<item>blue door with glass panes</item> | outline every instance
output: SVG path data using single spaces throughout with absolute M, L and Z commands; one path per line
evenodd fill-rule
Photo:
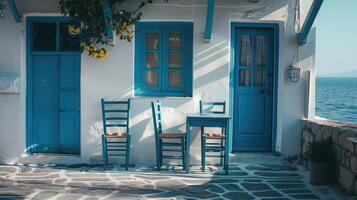
M 27 70 L 28 91 L 27 96 L 27 148 L 30 153 L 63 153 L 76 154 L 80 153 L 80 64 L 79 37 L 68 33 L 68 27 L 71 23 L 68 18 L 62 17 L 29 17 L 27 23 L 27 30 L 28 42 L 27 57 L 28 61 Z
M 272 130 L 273 91 L 274 61 L 274 30 L 267 28 L 240 28 L 236 27 L 235 32 L 234 57 L 234 112 L 233 151 L 238 152 L 267 152 L 271 151 Z

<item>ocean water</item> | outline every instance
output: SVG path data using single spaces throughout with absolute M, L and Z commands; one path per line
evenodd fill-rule
M 357 78 L 333 78 L 321 77 L 317 78 L 316 93 L 316 116 L 317 116 L 329 119 L 347 122 L 357 122 Z

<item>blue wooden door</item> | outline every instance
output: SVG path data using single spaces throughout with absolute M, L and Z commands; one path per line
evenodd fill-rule
M 28 38 L 30 46 L 28 53 L 29 55 L 28 72 L 29 70 L 28 83 L 29 86 L 28 95 L 29 108 L 27 110 L 32 118 L 28 121 L 33 125 L 27 126 L 32 128 L 27 132 L 30 133 L 28 145 L 29 151 L 33 153 L 65 153 L 76 154 L 80 153 L 80 64 L 79 40 L 68 34 L 69 19 L 56 17 L 50 18 L 32 18 L 30 17 L 28 21 Z
M 269 29 L 237 28 L 235 38 L 235 46 L 234 81 L 234 124 L 233 151 L 254 152 L 264 152 L 271 151 L 272 121 L 273 78 L 274 52 L 274 31 Z
M 34 133 L 33 152 L 50 153 L 79 153 L 80 151 L 80 95 L 80 55 L 37 55 L 33 56 L 34 82 Z

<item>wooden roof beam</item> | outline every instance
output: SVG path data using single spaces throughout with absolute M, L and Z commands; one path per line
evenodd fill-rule
M 107 38 L 109 41 L 109 43 L 114 43 L 113 26 L 113 22 L 112 13 L 110 9 L 109 1 L 107 0 L 105 0 L 102 7 L 103 7 L 103 13 L 106 23 L 106 34 Z
M 211 42 L 212 30 L 213 26 L 214 10 L 215 4 L 215 0 L 207 0 L 207 5 L 206 22 L 205 31 L 203 35 L 204 43 L 209 43 Z
M 299 33 L 298 34 L 298 43 L 299 45 L 303 45 L 306 44 L 308 35 L 316 18 L 319 11 L 321 7 L 324 0 L 314 0 L 303 25 Z
M 11 10 L 13 17 L 16 23 L 20 23 L 21 21 L 21 16 L 18 11 L 17 7 L 14 0 L 8 0 L 8 5 Z

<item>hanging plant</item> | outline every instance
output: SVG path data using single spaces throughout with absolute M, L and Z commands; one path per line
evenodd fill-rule
M 81 52 L 86 51 L 90 57 L 103 59 L 109 55 L 107 48 L 112 45 L 110 39 L 111 39 L 107 32 L 107 28 L 110 27 L 114 30 L 117 36 L 121 40 L 131 41 L 133 37 L 132 25 L 138 21 L 142 15 L 140 11 L 145 5 L 152 2 L 152 0 L 143 0 L 133 12 L 122 7 L 125 0 L 59 0 L 59 9 L 63 15 L 71 17 L 73 20 L 68 27 L 68 31 L 70 35 L 77 36 L 81 39 Z M 103 7 L 106 2 L 112 15 L 108 18 L 103 11 Z

